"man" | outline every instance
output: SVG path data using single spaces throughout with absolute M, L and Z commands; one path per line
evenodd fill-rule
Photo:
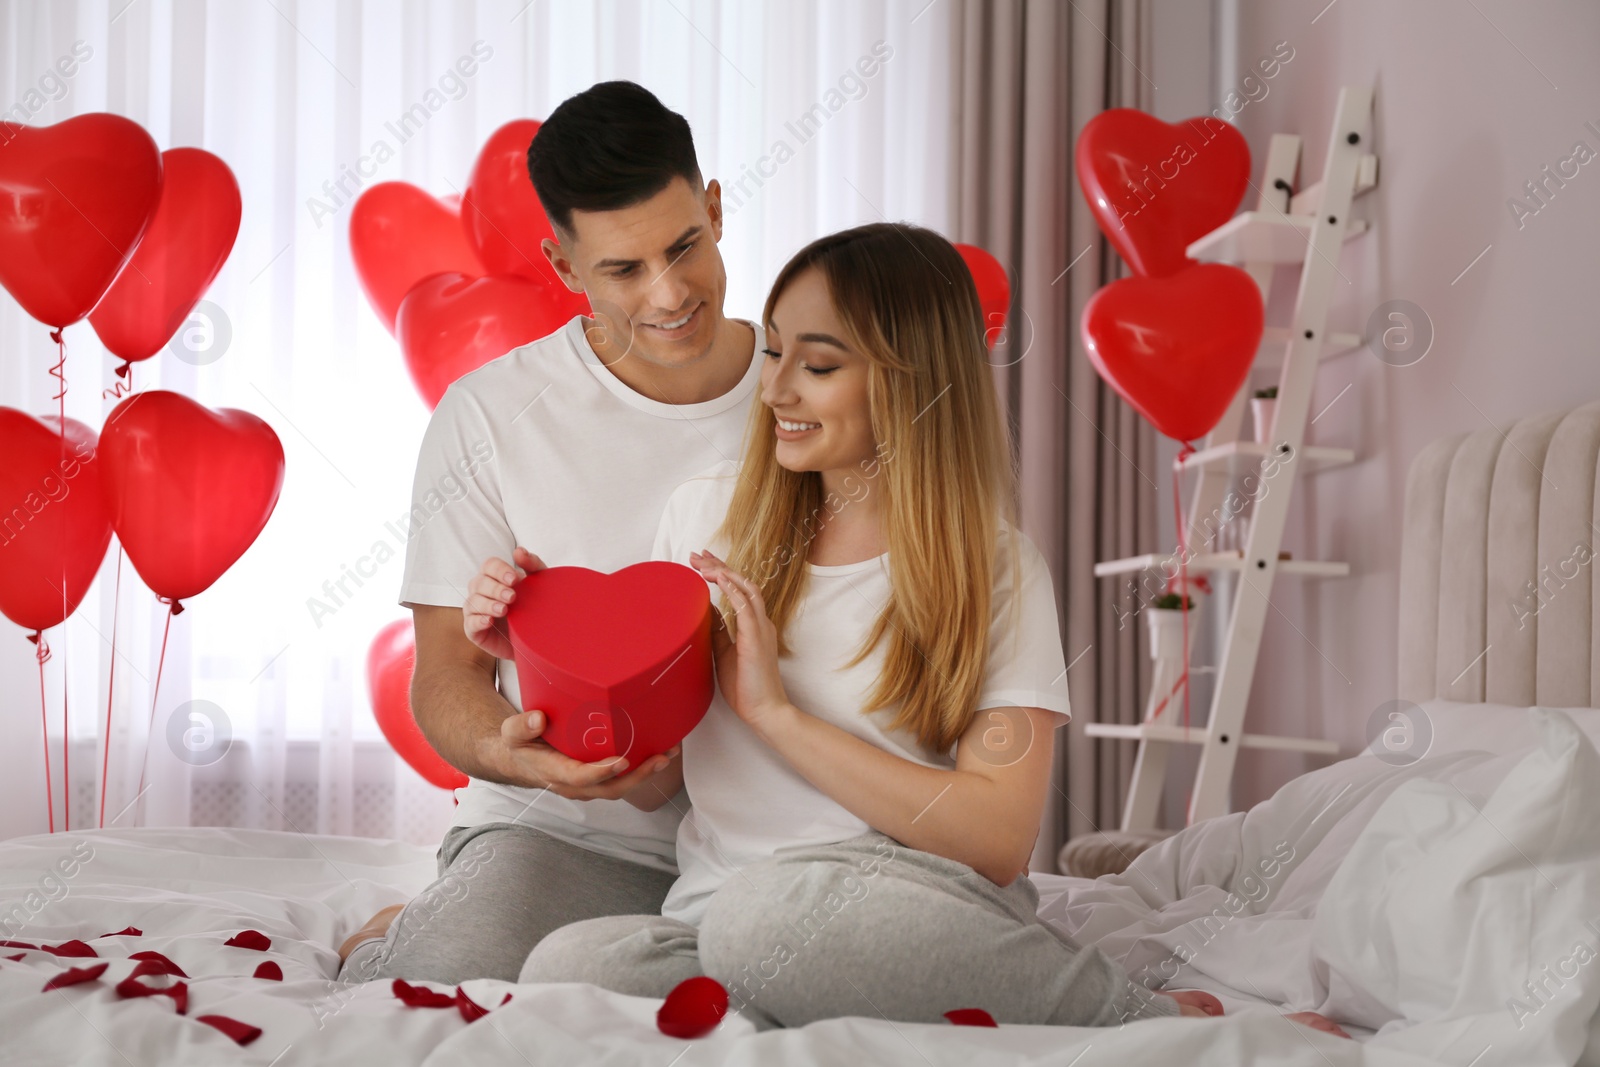
M 761 373 L 759 326 L 722 317 L 727 278 L 719 251 L 722 212 L 718 182 L 702 183 L 688 123 L 635 83 L 608 81 L 570 98 L 549 116 L 529 149 L 530 176 L 557 238 L 543 250 L 566 285 L 587 295 L 594 312 L 465 376 L 450 386 L 431 419 L 418 460 L 413 502 L 434 501 L 409 541 L 400 602 L 413 610 L 417 652 L 411 695 L 415 719 L 438 753 L 471 777 L 438 854 L 440 879 L 401 911 L 388 908 L 344 944 L 346 980 L 402 978 L 458 982 L 481 976 L 515 981 L 525 957 L 544 935 L 567 923 L 602 915 L 656 912 L 676 874 L 674 839 L 687 802 L 681 794 L 664 802 L 650 779 L 667 761 L 578 763 L 542 742 L 543 717 L 520 711 L 516 672 L 503 634 L 492 655 L 467 638 L 462 612 L 470 581 L 487 560 L 511 560 L 519 570 L 571 564 L 607 572 L 647 559 L 666 498 L 678 484 L 722 459 L 737 458 Z

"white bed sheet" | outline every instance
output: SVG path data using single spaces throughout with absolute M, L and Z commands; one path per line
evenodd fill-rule
M 1600 756 L 1563 715 L 1534 713 L 1539 723 L 1523 753 L 1444 753 L 1398 769 L 1364 756 L 1306 775 L 1257 808 L 1196 826 L 1142 855 L 1126 873 L 1096 881 L 1039 875 L 1042 918 L 1122 959 L 1132 972 L 1174 973 L 1169 988 L 1205 988 L 1222 997 L 1230 1014 L 1218 1020 L 1169 1019 L 1107 1029 L 1008 1026 L 995 1030 L 848 1018 L 762 1034 L 735 1017 L 693 1047 L 655 1031 L 655 1002 L 577 985 L 524 986 L 486 980 L 467 983 L 464 991 L 491 1013 L 470 1025 L 454 1010 L 407 1008 L 384 983 L 338 987 L 334 946 L 377 908 L 407 899 L 434 877 L 433 850 L 395 842 L 214 828 L 107 831 L 24 838 L 0 844 L 0 905 L 27 911 L 27 929 L 3 935 L 34 943 L 86 939 L 111 966 L 100 981 L 43 994 L 49 977 L 86 961 L 0 948 L 0 1060 L 6 1063 L 161 1064 L 669 1064 L 1071 1064 L 1081 1062 L 1351 1064 L 1573 1063 L 1583 1048 L 1600 993 L 1600 966 L 1583 966 L 1530 1015 L 1506 1007 L 1525 975 L 1569 956 L 1600 894 Z M 164 953 L 191 975 L 188 1017 L 178 1017 L 167 998 L 118 999 L 112 988 L 134 965 L 126 956 L 148 948 Z M 1286 1023 L 1272 1004 L 1323 1011 L 1367 1026 L 1352 1043 Z M 212 1012 L 262 1027 L 262 1037 L 244 1048 L 194 1019 Z M 273 940 L 266 953 L 221 944 L 242 929 L 257 929 Z M 76 846 L 83 862 L 57 886 L 42 875 Z M 265 958 L 282 966 L 282 983 L 249 976 Z M 96 938 L 131 925 L 142 937 Z M 1271 878 L 1259 865 L 1277 859 Z

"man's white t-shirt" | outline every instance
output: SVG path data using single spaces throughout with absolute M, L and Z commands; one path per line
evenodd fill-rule
M 698 925 L 712 893 L 740 867 L 771 857 L 782 848 L 834 843 L 867 833 L 871 827 L 809 782 L 749 728 L 724 700 L 719 684 L 710 709 L 683 744 L 683 770 L 692 808 L 679 827 L 677 845 L 680 876 L 664 901 L 662 915 Z M 808 564 L 808 587 L 784 634 L 792 652 L 779 660 L 780 674 L 792 704 L 890 753 L 929 767 L 954 769 L 954 751 L 927 750 L 910 731 L 888 729 L 896 708 L 862 712 L 883 668 L 887 637 L 858 665 L 847 667 L 891 595 L 887 553 L 865 562 L 828 566 Z M 988 670 L 975 708 L 1036 707 L 1058 713 L 1058 726 L 1070 720 L 1070 709 L 1054 591 L 1046 562 L 1029 538 L 1001 519 L 1002 532 L 996 560 Z M 690 553 L 707 548 L 726 560 L 727 541 L 713 538 L 726 513 L 739 472 L 737 462 L 722 462 L 677 488 L 665 506 L 653 556 L 686 564 Z M 1011 586 L 1010 553 L 1020 554 L 1020 591 Z
M 732 391 L 700 404 L 669 404 L 639 394 L 601 363 L 586 339 L 580 315 L 553 334 L 510 352 L 457 380 L 444 394 L 428 426 L 419 455 L 400 603 L 462 607 L 470 580 L 490 556 L 510 561 L 514 546 L 527 547 L 549 566 L 576 565 L 608 573 L 650 558 L 652 540 L 667 498 L 683 480 L 721 460 L 739 457 L 752 403 L 757 402 L 765 336 L 757 324 L 749 369 Z M 596 852 L 676 873 L 674 849 L 681 799 L 648 814 L 621 800 L 569 800 L 554 793 L 472 779 L 457 795 L 455 826 L 504 821 L 522 823 Z M 498 662 L 499 691 L 514 708 L 522 709 L 514 661 Z

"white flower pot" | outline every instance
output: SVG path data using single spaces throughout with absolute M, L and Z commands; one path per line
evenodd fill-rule
M 1147 608 L 1144 613 L 1147 618 L 1152 659 L 1168 657 L 1182 663 L 1184 659 L 1183 650 L 1183 616 L 1187 613 L 1178 609 Z M 1194 648 L 1197 642 L 1200 616 L 1198 599 L 1191 596 L 1192 607 L 1189 612 L 1188 633 L 1190 650 Z
M 1251 402 L 1254 425 L 1254 438 L 1259 443 L 1266 444 L 1270 442 L 1275 418 L 1276 398 L 1252 398 Z

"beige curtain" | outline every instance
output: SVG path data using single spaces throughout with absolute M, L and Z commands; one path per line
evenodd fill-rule
M 1156 470 L 1154 431 L 1099 379 L 1084 355 L 1077 327 L 1089 296 L 1125 269 L 1099 233 L 1073 174 L 1072 151 L 1084 122 L 1110 107 L 1148 107 L 1148 0 L 962 0 L 963 31 L 952 68 L 958 80 L 959 239 L 988 248 L 1008 266 L 1015 287 L 1009 334 L 994 352 L 996 378 L 1019 444 L 1022 526 L 1048 559 L 1055 577 L 1074 717 L 1057 748 L 1056 795 L 1036 847 L 1033 869 L 1054 871 L 1058 847 L 1070 836 L 1117 826 L 1135 752 L 1133 744 L 1092 740 L 1082 733 L 1085 722 L 1139 722 L 1149 661 L 1126 581 L 1094 578 L 1095 561 L 1156 550 L 1156 507 L 1171 507 L 1169 473 Z

